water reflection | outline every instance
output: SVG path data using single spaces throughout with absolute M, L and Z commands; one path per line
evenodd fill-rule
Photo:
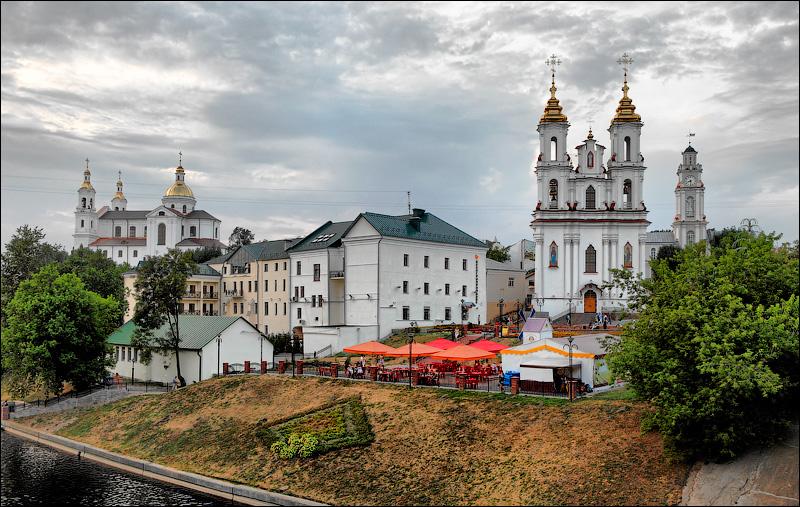
M 2 431 L 2 505 L 74 504 L 89 505 L 153 505 L 208 506 L 238 505 L 220 499 L 129 474 L 86 460 L 80 460 L 75 456 L 64 454 L 47 447 L 12 436 Z

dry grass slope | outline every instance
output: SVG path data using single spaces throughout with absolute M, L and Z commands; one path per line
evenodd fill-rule
M 647 405 L 627 400 L 586 400 L 572 404 L 424 389 L 409 391 L 402 387 L 307 378 L 296 379 L 265 376 L 219 379 L 195 385 L 175 393 L 131 398 L 96 409 L 39 416 L 27 421 L 34 426 L 115 451 L 190 471 L 334 504 L 575 504 L 676 504 L 679 500 L 687 468 L 666 462 L 659 435 L 640 433 L 640 422 Z M 258 428 L 359 396 L 375 436 L 372 445 L 341 449 L 308 459 L 280 460 L 256 437 Z

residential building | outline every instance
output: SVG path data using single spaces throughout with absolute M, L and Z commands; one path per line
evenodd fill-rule
M 221 295 L 220 291 L 221 277 L 220 273 L 206 264 L 197 264 L 195 270 L 187 279 L 185 292 L 179 302 L 181 314 L 211 316 L 218 316 L 221 309 Z M 134 284 L 137 278 L 137 268 L 123 274 L 123 279 L 128 306 L 124 318 L 125 322 L 129 321 L 134 315 L 136 300 Z
M 524 270 L 520 269 L 516 263 L 509 261 L 503 263 L 490 259 L 486 259 L 487 315 L 487 319 L 491 321 L 500 315 L 515 312 L 520 309 L 524 310 L 528 302 L 528 286 Z

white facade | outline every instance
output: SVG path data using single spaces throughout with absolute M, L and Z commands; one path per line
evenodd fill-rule
M 675 238 L 681 248 L 700 241 L 706 240 L 706 231 L 707 223 L 704 211 L 704 184 L 702 180 L 702 164 L 697 163 L 697 152 L 691 145 L 682 153 L 683 159 L 676 172 L 679 180 L 675 188 L 676 208 L 675 217 L 672 226 Z
M 553 382 L 553 369 L 549 367 L 536 368 L 530 367 L 531 362 L 546 365 L 550 363 L 568 365 L 569 354 L 560 343 L 548 339 L 544 339 L 500 351 L 503 371 L 520 371 L 520 380 L 533 380 L 545 382 Z M 582 382 L 592 387 L 594 386 L 595 355 L 573 349 L 572 360 L 574 377 L 579 377 Z

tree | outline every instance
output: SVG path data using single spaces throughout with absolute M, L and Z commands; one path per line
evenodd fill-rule
M 191 251 L 193 261 L 198 264 L 204 263 L 223 254 L 220 248 L 203 247 L 203 248 Z
M 140 359 L 146 364 L 150 361 L 154 351 L 164 355 L 175 354 L 177 374 L 181 386 L 185 386 L 185 381 L 181 374 L 179 349 L 180 341 L 179 319 L 180 309 L 179 301 L 186 291 L 186 281 L 196 267 L 190 252 L 181 252 L 176 249 L 171 249 L 163 256 L 149 257 L 142 262 L 137 272 L 138 276 L 134 284 L 137 299 L 133 320 L 137 327 L 131 341 L 133 347 L 141 349 Z M 169 328 L 166 334 L 154 333 L 165 325 Z
M 503 247 L 498 243 L 493 243 L 491 247 L 487 252 L 487 258 L 492 259 L 498 262 L 505 262 L 509 261 L 511 257 L 509 253 L 510 247 Z
M 232 233 L 229 237 L 229 244 L 227 248 L 229 252 L 242 245 L 247 245 L 252 243 L 254 239 L 254 234 L 248 229 L 240 227 L 235 227 Z
M 101 251 L 94 251 L 87 248 L 79 248 L 72 251 L 63 263 L 59 264 L 58 268 L 61 273 L 73 273 L 81 279 L 86 289 L 105 297 L 112 296 L 119 302 L 124 313 L 127 309 L 127 302 L 122 275 L 131 268 L 126 264 L 118 265 Z M 119 324 L 121 323 L 122 315 Z
M 8 324 L 2 335 L 2 363 L 5 381 L 11 394 L 23 396 L 40 387 L 49 393 L 61 393 L 63 382 L 69 382 L 79 391 L 102 379 L 107 369 L 113 362 L 106 340 L 117 325 L 122 313 L 119 302 L 112 297 L 103 297 L 86 289 L 82 281 L 73 273 L 59 274 L 56 265 L 49 265 L 21 283 L 7 308 Z
M 44 242 L 45 234 L 41 228 L 24 225 L 17 229 L 9 242 L 5 246 L 5 251 L 0 256 L 0 311 L 4 317 L 6 304 L 12 299 L 17 288 L 21 282 L 29 278 L 42 267 L 52 262 L 59 262 L 64 260 L 66 253 L 61 246 Z
M 656 258 L 660 260 L 666 260 L 670 269 L 674 269 L 678 262 L 677 258 L 681 251 L 681 248 L 677 245 L 664 245 L 658 249 Z
M 612 346 L 608 358 L 612 371 L 626 379 L 640 396 L 650 401 L 656 409 L 646 424 L 661 432 L 668 448 L 677 456 L 689 458 L 730 459 L 752 444 L 768 443 L 796 417 L 800 377 L 798 373 L 798 262 L 786 253 L 772 247 L 777 236 L 745 234 L 714 248 L 707 255 L 703 242 L 690 246 L 678 254 L 676 267 L 670 268 L 667 260 L 652 260 L 653 278 L 632 282 L 630 277 L 621 276 L 618 281 L 633 292 L 630 305 L 639 312 L 638 320 L 625 328 L 622 338 Z

